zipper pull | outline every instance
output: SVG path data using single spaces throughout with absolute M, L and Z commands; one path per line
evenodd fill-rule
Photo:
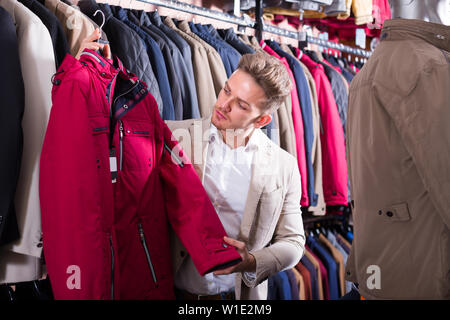
M 141 224 L 138 224 L 138 229 L 141 240 L 145 239 L 144 238 L 144 234 L 143 229 Z
M 121 140 L 123 137 L 123 132 L 124 130 L 122 122 L 120 120 L 119 125 L 119 134 Z

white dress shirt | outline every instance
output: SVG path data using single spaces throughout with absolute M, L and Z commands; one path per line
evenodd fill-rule
M 252 134 L 246 146 L 243 146 L 233 149 L 224 143 L 222 135 L 213 124 L 211 124 L 204 176 L 204 187 L 221 221 L 228 236 L 234 239 L 238 236 L 241 223 L 242 215 L 244 211 L 251 178 L 251 166 L 254 153 L 258 149 L 257 134 Z M 180 289 L 196 294 L 205 295 L 212 295 L 233 290 L 235 285 L 235 274 L 214 276 L 212 272 L 202 277 L 198 272 L 190 256 L 188 256 L 184 261 L 179 270 L 175 276 L 175 286 Z

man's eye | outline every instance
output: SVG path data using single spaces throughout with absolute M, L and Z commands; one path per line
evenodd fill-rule
M 244 110 L 247 110 L 247 108 L 241 104 L 239 104 L 240 108 Z

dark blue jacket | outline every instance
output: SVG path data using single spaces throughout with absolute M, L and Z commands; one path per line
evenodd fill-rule
M 267 300 L 292 300 L 291 289 L 290 283 L 287 274 L 284 272 L 280 272 L 274 275 L 273 275 L 268 278 L 268 296 Z
M 169 77 L 169 81 L 172 86 L 172 93 L 174 101 L 175 113 L 175 119 L 180 120 L 185 119 L 200 118 L 195 82 L 193 77 L 193 73 L 189 74 L 182 54 L 175 43 L 158 27 L 164 27 L 169 28 L 160 22 L 159 26 L 153 24 L 146 12 L 133 10 L 134 11 L 128 11 L 128 15 L 131 20 L 135 19 L 142 29 L 151 35 L 153 39 L 157 42 L 161 49 L 165 59 Z M 179 88 L 179 99 L 174 97 L 174 93 L 178 93 L 174 88 Z M 178 103 L 180 111 L 178 110 Z
M 335 300 L 339 299 L 339 284 L 338 271 L 338 267 L 336 262 L 326 248 L 324 248 L 320 242 L 314 237 L 308 236 L 307 239 L 307 244 L 311 249 L 321 260 L 327 270 L 329 286 L 330 300 Z
M 202 39 L 212 46 L 219 54 L 223 62 L 226 71 L 227 77 L 230 77 L 232 73 L 236 70 L 241 56 L 237 51 L 226 43 L 226 42 L 215 37 L 200 26 L 199 27 L 191 22 L 189 22 L 189 26 L 192 32 L 197 35 Z
M 290 284 L 291 292 L 291 300 L 300 300 L 299 291 L 300 289 L 297 283 L 297 280 L 294 272 L 290 269 L 287 270 L 283 272 L 286 273 L 287 276 Z
M 283 51 L 277 43 L 273 41 L 267 41 L 267 44 L 278 54 L 283 57 L 285 57 L 294 75 L 295 83 L 299 97 L 303 121 L 305 149 L 307 172 L 307 185 L 309 204 L 311 206 L 317 206 L 318 195 L 314 193 L 315 180 L 312 159 L 312 148 L 314 140 L 314 135 L 312 111 L 311 97 L 309 91 L 308 81 L 300 64 L 300 62 L 291 55 Z
M 218 30 L 218 33 L 222 38 L 242 55 L 247 54 L 251 54 L 255 52 L 255 50 L 249 46 L 239 39 L 235 33 L 233 28 L 229 28 L 229 29 Z

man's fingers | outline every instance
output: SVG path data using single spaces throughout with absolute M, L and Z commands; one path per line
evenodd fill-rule
M 104 45 L 103 44 L 95 43 L 89 43 L 84 46 L 84 49 L 88 49 L 96 51 L 96 50 L 103 49 Z
M 238 248 L 236 249 L 241 249 L 245 248 L 245 244 L 243 242 L 230 238 L 226 236 L 225 235 L 224 240 L 227 244 L 232 245 L 232 246 Z
M 233 273 L 233 272 L 235 268 L 235 266 L 231 266 L 233 267 L 229 267 L 225 269 L 219 270 L 213 272 L 214 275 L 225 275 Z
M 109 44 L 105 44 L 102 51 L 103 56 L 108 59 L 111 59 L 111 52 Z
M 95 29 L 93 33 L 87 38 L 84 40 L 87 42 L 93 42 L 95 40 L 99 39 L 101 35 L 101 34 L 98 28 L 96 29 Z

